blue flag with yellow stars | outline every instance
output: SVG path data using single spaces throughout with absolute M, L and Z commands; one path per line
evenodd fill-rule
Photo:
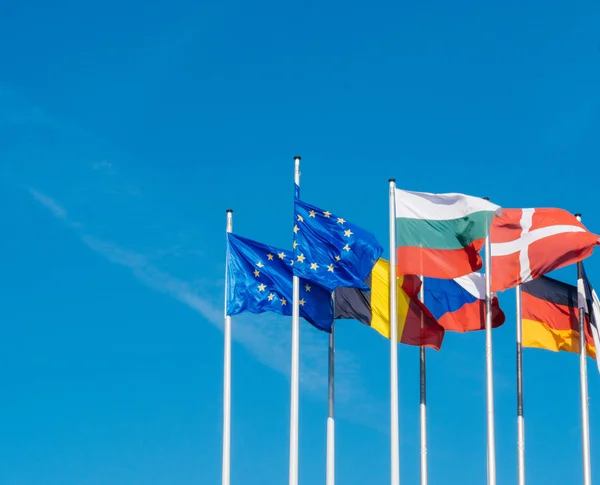
M 295 275 L 312 281 L 332 291 L 337 287 L 353 287 L 368 290 L 364 282 L 384 250 L 371 233 L 326 210 L 325 211 L 296 198 L 294 216 L 294 263 L 293 270 Z
M 292 315 L 292 285 L 292 268 L 294 261 L 292 253 L 229 233 L 228 238 L 228 254 L 227 261 L 228 289 L 226 307 L 227 315 L 234 315 L 244 312 L 259 313 L 272 312 L 284 315 Z M 311 282 L 300 279 L 300 316 L 319 329 L 330 333 L 333 320 L 333 306 L 330 292 Z

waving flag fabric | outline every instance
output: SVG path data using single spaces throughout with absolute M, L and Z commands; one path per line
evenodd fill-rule
M 594 248 L 599 242 L 599 236 L 589 232 L 577 218 L 564 210 L 551 208 L 535 208 L 533 209 L 504 209 L 502 215 L 495 219 L 491 230 L 492 274 L 492 291 L 502 291 L 532 280 L 546 273 L 582 260 L 591 255 Z
M 390 309 L 389 305 L 390 273 L 390 266 L 388 261 L 380 259 L 376 264 L 367 280 L 368 292 L 354 288 L 338 288 L 335 292 L 335 319 L 354 319 L 373 328 L 379 333 L 389 339 L 390 335 Z M 397 286 L 398 342 L 416 346 L 427 346 L 440 350 L 444 335 L 444 329 L 438 323 L 426 306 L 419 301 L 418 295 L 421 283 L 418 277 L 411 275 L 398 277 Z
M 500 211 L 500 207 L 480 198 L 455 193 L 437 194 L 414 192 L 396 189 L 396 231 L 399 274 L 414 274 L 437 278 L 450 279 L 471 273 L 482 267 L 482 260 L 479 254 L 495 214 Z
M 424 278 L 425 304 L 442 327 L 450 331 L 462 332 L 480 330 L 485 329 L 486 317 L 485 278 L 482 273 L 472 273 L 465 276 L 449 280 L 430 278 Z M 492 327 L 497 328 L 505 322 L 505 316 L 500 308 L 497 296 L 492 297 Z
M 323 210 L 296 198 L 294 218 L 294 262 L 293 271 L 295 275 L 312 281 L 330 290 L 340 287 L 353 287 L 367 289 L 364 281 L 384 250 L 371 233 L 326 210 Z
M 586 293 L 587 311 L 589 318 L 589 327 L 595 349 L 600 349 L 600 300 L 589 280 L 584 269 L 583 273 L 585 293 Z M 597 358 L 597 364 L 600 372 L 600 359 Z
M 556 351 L 579 352 L 580 339 L 579 332 L 578 299 L 578 291 L 576 287 L 545 276 L 541 276 L 522 285 L 522 303 L 523 347 L 533 347 Z M 587 354 L 595 359 L 596 354 L 592 336 L 586 331 Z
M 272 312 L 284 315 L 292 315 L 292 269 L 293 261 L 291 252 L 270 246 L 229 233 L 228 238 L 228 289 L 226 309 L 228 315 L 235 315 L 246 311 L 253 313 Z M 306 280 L 300 280 L 300 315 L 320 330 L 330 332 L 333 320 L 333 306 L 330 292 Z

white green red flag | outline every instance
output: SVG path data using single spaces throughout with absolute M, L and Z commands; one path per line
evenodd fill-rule
M 492 291 L 501 291 L 529 281 L 549 272 L 582 260 L 591 255 L 595 246 L 599 244 L 599 236 L 589 232 L 577 218 L 565 210 L 553 208 L 531 208 L 529 209 L 504 209 L 501 216 L 495 219 L 491 230 L 492 276 Z
M 500 207 L 484 199 L 457 193 L 437 194 L 414 192 L 396 189 L 395 197 L 398 274 L 413 274 L 436 278 L 451 279 L 466 275 L 478 270 L 482 267 L 482 260 L 479 253 L 489 232 L 494 216 L 501 211 Z

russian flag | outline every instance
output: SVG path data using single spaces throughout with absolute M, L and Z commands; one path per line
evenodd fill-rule
M 453 279 L 424 278 L 425 304 L 441 326 L 450 331 L 463 332 L 485 329 L 485 276 L 480 273 L 472 273 L 468 275 Z M 492 328 L 500 327 L 505 321 L 505 316 L 499 306 L 497 296 L 492 297 Z

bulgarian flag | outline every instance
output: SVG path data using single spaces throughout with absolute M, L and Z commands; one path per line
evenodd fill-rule
M 466 275 L 482 268 L 482 260 L 479 253 L 489 232 L 494 216 L 502 211 L 500 207 L 484 199 L 456 193 L 438 194 L 408 191 L 396 189 L 395 198 L 398 275 L 409 274 L 421 275 L 434 278 L 451 279 Z

